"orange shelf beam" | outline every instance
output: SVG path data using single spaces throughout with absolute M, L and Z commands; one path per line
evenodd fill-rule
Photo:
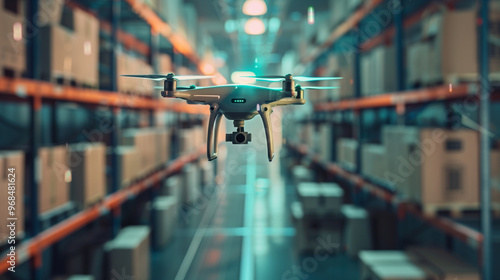
M 26 79 L 13 79 L 0 77 L 0 94 L 16 96 L 21 98 L 32 97 L 45 99 L 58 100 L 88 104 L 117 107 L 139 109 L 146 109 L 161 110 L 193 114 L 208 114 L 207 108 L 202 105 L 190 105 L 186 103 L 175 103 L 167 102 L 163 99 L 153 99 L 141 97 L 125 95 L 117 92 L 104 91 L 92 89 L 77 88 L 73 87 L 56 85 L 48 82 L 38 81 Z
M 121 205 L 131 197 L 135 196 L 158 183 L 164 178 L 178 172 L 187 164 L 196 160 L 205 153 L 206 149 L 202 148 L 190 155 L 184 156 L 176 160 L 166 168 L 152 174 L 145 179 L 128 187 L 106 197 L 103 202 L 88 209 L 84 210 L 64 221 L 46 230 L 29 240 L 23 243 L 17 248 L 18 256 L 17 262 L 18 264 L 38 255 L 45 249 L 69 235 L 80 229 L 91 222 Z M 3 257 L 0 261 L 0 275 L 8 270 L 9 265 L 7 262 L 9 258 Z
M 329 172 L 352 182 L 356 188 L 365 190 L 382 200 L 393 205 L 397 205 L 398 212 L 399 214 L 410 213 L 440 230 L 480 250 L 483 237 L 480 232 L 457 223 L 447 218 L 435 216 L 427 216 L 422 213 L 415 204 L 410 203 L 399 200 L 395 195 L 379 186 L 368 182 L 360 175 L 346 170 L 334 163 L 326 163 L 321 161 L 319 155 L 311 153 L 306 145 L 287 143 L 288 147 L 296 151 L 302 156 L 311 158 L 314 163 L 324 167 Z
M 439 86 L 428 88 L 380 95 L 360 98 L 358 99 L 345 100 L 315 105 L 315 111 L 332 111 L 355 110 L 373 108 L 399 106 L 403 106 L 407 104 L 416 104 L 440 100 L 457 99 L 475 95 L 477 87 L 473 84 L 461 84 L 450 87 L 449 85 L 445 86 Z

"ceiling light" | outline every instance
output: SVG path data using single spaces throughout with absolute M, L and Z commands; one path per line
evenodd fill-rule
M 243 7 L 243 13 L 246 15 L 254 16 L 263 15 L 267 12 L 267 7 L 266 3 L 262 0 L 248 0 L 244 2 Z
M 247 34 L 252 35 L 259 35 L 264 33 L 266 28 L 265 25 L 261 19 L 257 18 L 253 17 L 255 18 L 250 18 L 245 24 L 244 29 Z

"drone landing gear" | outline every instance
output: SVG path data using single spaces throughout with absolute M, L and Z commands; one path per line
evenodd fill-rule
M 274 157 L 273 144 L 273 139 L 271 121 L 270 115 L 271 116 L 272 109 L 271 105 L 267 104 L 265 104 L 260 106 L 260 108 L 259 113 L 263 121 L 265 131 L 266 135 L 267 143 L 268 154 L 268 158 L 270 162 L 272 161 Z
M 210 117 L 208 130 L 207 149 L 207 156 L 209 161 L 215 160 L 217 157 L 218 138 L 218 134 L 221 118 L 223 114 L 220 111 L 218 104 L 212 104 L 210 108 Z M 215 132 L 214 130 L 215 127 Z
M 232 133 L 233 134 L 226 134 L 226 142 L 231 142 L 234 144 L 247 144 L 252 141 L 251 140 L 251 134 L 244 131 L 244 121 L 242 120 L 234 120 L 233 123 L 234 125 L 237 129 L 237 131 Z

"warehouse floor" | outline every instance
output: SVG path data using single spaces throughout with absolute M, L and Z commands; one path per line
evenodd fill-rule
M 227 145 L 228 157 L 226 165 L 226 186 L 215 192 L 209 192 L 207 203 L 202 203 L 181 215 L 180 225 L 169 245 L 161 251 L 153 252 L 151 264 L 152 279 L 294 279 L 299 276 L 303 279 L 325 279 L 337 276 L 343 279 L 359 279 L 359 264 L 340 253 L 324 261 L 317 261 L 318 266 L 304 271 L 303 260 L 311 256 L 298 256 L 294 250 L 293 241 L 295 232 L 290 217 L 290 203 L 297 199 L 293 187 L 283 179 L 288 177 L 281 175 L 280 163 L 278 155 L 271 164 L 267 163 L 266 150 L 258 149 L 253 145 L 242 147 Z M 296 266 L 300 266 L 301 275 L 293 275 Z M 233 155 L 245 155 L 237 158 Z

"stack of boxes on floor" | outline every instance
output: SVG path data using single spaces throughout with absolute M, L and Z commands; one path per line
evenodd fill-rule
M 362 251 L 358 254 L 362 264 L 361 277 L 362 280 L 369 279 L 423 279 L 464 279 L 479 280 L 480 276 L 479 271 L 458 258 L 440 249 L 420 247 L 412 247 L 405 251 Z
M 340 211 L 342 203 L 343 191 L 339 186 L 334 183 L 324 183 L 302 182 L 297 187 L 300 202 L 294 202 L 291 207 L 292 217 L 296 231 L 295 247 L 298 253 L 311 252 L 315 250 L 321 239 L 326 240 L 332 243 L 338 243 L 340 248 L 343 218 Z
M 24 12 L 25 5 L 24 1 L 0 0 L 0 18 L 2 18 L 2 23 L 0 26 L 0 33 L 4 36 L 0 43 L 0 75 L 7 77 L 20 77 L 24 74 L 26 64 L 25 59 L 26 52 L 23 34 L 25 34 L 24 18 L 25 10 Z

